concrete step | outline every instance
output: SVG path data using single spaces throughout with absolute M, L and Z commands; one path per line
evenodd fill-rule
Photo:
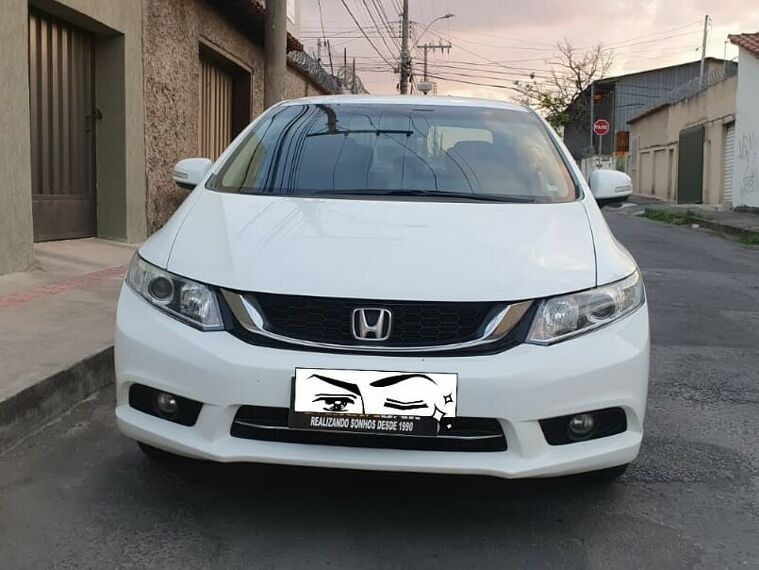
M 35 244 L 35 265 L 31 271 L 0 276 L 0 447 L 13 443 L 105 385 L 113 382 L 113 336 L 116 303 L 123 278 L 135 247 L 100 239 L 84 239 Z

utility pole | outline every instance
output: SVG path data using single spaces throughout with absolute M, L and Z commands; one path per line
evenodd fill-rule
M 705 68 L 705 55 L 706 51 L 708 30 L 709 20 L 709 15 L 705 15 L 704 22 L 703 37 L 701 54 L 700 69 L 700 82 L 703 87 Z
M 355 56 L 352 61 L 352 84 L 351 91 L 352 95 L 357 93 L 356 88 L 356 61 Z
M 344 58 L 342 78 L 343 82 L 342 89 L 342 93 L 346 93 L 348 86 L 348 77 L 347 54 L 347 48 L 344 47 Z
M 410 73 L 409 66 L 410 55 L 409 52 L 409 9 L 408 0 L 403 0 L 402 16 L 402 28 L 401 32 L 402 38 L 402 42 L 400 62 L 400 94 L 408 94 L 409 78 Z
M 726 60 L 727 52 L 727 48 L 729 41 L 730 40 L 725 40 L 723 47 L 723 57 L 722 72 L 724 77 L 726 70 L 727 58 Z
M 321 38 L 317 38 L 317 61 L 321 63 L 321 54 L 322 42 Z
M 595 120 L 594 113 L 595 87 L 595 82 L 591 83 L 590 100 L 590 122 L 589 126 L 590 140 L 590 145 L 593 154 L 595 154 L 594 133 L 594 124 Z
M 427 43 L 420 46 L 419 47 L 424 50 L 424 75 L 423 82 L 419 86 L 419 91 L 422 91 L 426 96 L 432 88 L 432 86 L 428 80 L 428 51 L 431 50 L 441 49 L 441 53 L 446 50 L 450 51 L 451 45 L 450 43 L 444 44 L 433 44 Z
M 264 104 L 265 108 L 272 106 L 285 98 L 286 77 L 287 40 L 286 1 L 275 1 L 267 2 L 265 10 L 265 29 L 264 34 L 265 56 L 264 93 Z

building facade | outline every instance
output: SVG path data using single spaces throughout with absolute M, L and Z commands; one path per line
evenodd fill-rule
M 564 130 L 564 140 L 573 156 L 585 171 L 590 170 L 591 162 L 628 171 L 627 155 L 630 151 L 629 120 L 640 113 L 666 99 L 681 86 L 699 77 L 700 71 L 700 60 L 687 63 L 602 79 L 597 81 L 574 101 L 567 110 L 571 120 Z M 725 68 L 734 69 L 736 64 L 715 58 L 705 58 L 705 71 L 707 75 L 721 72 Z M 600 118 L 608 120 L 611 132 L 602 138 L 591 136 L 591 121 Z M 591 98 L 593 103 L 591 112 Z
M 197 156 L 216 157 L 238 132 L 263 110 L 264 52 L 264 7 L 256 0 L 1 0 L 0 7 L 0 95 L 4 103 L 0 107 L 0 169 L 5 183 L 0 191 L 0 274 L 28 269 L 33 262 L 33 242 L 94 236 L 127 242 L 139 242 L 162 225 L 186 195 L 171 182 L 172 167 L 179 159 Z M 287 98 L 338 91 L 340 87 L 334 79 L 308 62 L 296 37 L 288 35 Z M 291 3 L 290 16 L 297 21 L 297 3 Z
M 637 166 L 630 171 L 635 193 L 681 203 L 701 203 L 713 205 L 729 204 L 731 186 L 729 182 L 735 126 L 737 76 L 730 75 L 701 88 L 694 88 L 690 95 L 678 100 L 661 104 L 629 119 L 630 138 L 636 154 L 629 161 Z
M 145 156 L 142 35 L 142 8 L 139 0 L 68 0 L 60 2 L 49 0 L 3 0 L 0 4 L 0 93 L 4 104 L 0 106 L 0 146 L 0 172 L 5 180 L 0 193 L 0 273 L 27 269 L 32 261 L 32 245 L 35 240 L 62 239 L 94 235 L 131 242 L 145 238 L 147 221 L 145 214 Z
M 161 227 L 187 195 L 173 183 L 172 174 L 175 163 L 182 158 L 201 156 L 215 160 L 236 135 L 255 117 L 263 111 L 264 89 L 263 6 L 250 0 L 143 0 L 144 24 L 145 172 L 147 208 L 147 230 L 149 234 Z M 321 84 L 290 57 L 285 97 L 292 98 L 330 92 L 330 86 Z M 302 53 L 302 46 L 291 34 L 288 39 L 288 51 Z
M 736 111 L 736 125 L 734 155 L 734 174 L 732 178 L 732 200 L 735 207 L 759 208 L 759 33 L 730 36 L 730 41 L 739 46 L 739 64 Z

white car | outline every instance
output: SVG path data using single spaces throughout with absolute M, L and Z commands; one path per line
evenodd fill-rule
M 637 455 L 641 442 L 649 373 L 649 324 L 642 277 L 631 255 L 613 237 L 593 195 L 559 138 L 534 111 L 503 102 L 441 97 L 326 96 L 287 101 L 270 108 L 242 132 L 218 160 L 188 159 L 176 165 L 174 181 L 193 190 L 165 227 L 144 243 L 132 262 L 119 299 L 116 335 L 117 418 L 120 429 L 151 455 L 171 454 L 222 462 L 255 462 L 360 469 L 490 475 L 508 478 L 555 476 L 591 471 L 617 477 Z M 599 201 L 630 181 L 624 173 L 597 170 L 591 182 Z

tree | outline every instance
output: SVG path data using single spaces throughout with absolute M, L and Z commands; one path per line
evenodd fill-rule
M 594 82 L 605 77 L 613 61 L 613 53 L 600 43 L 589 49 L 581 50 L 572 46 L 568 39 L 556 43 L 556 59 L 545 61 L 550 67 L 548 75 L 538 79 L 535 73 L 531 73 L 526 81 L 518 80 L 514 82 L 520 102 L 541 112 L 554 128 L 561 129 L 572 121 L 577 121 L 583 124 L 590 121 L 590 97 L 581 96 Z

